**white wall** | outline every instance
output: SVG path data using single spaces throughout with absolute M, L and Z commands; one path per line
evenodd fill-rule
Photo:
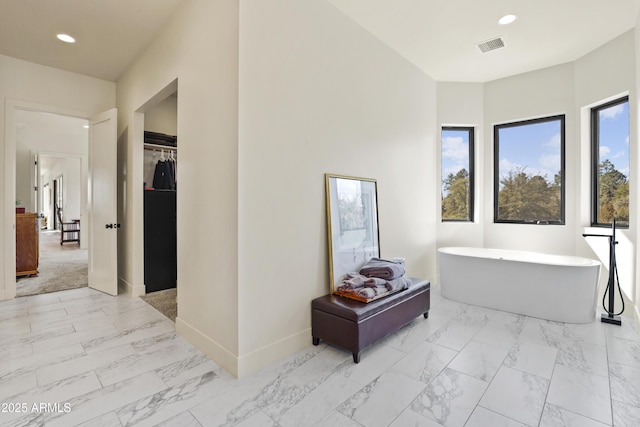
M 62 171 L 63 179 L 63 221 L 67 221 L 80 218 L 81 206 L 81 166 L 81 159 L 77 157 L 65 157 L 64 162 L 64 171 Z
M 176 329 L 230 372 L 237 372 L 238 344 L 238 273 L 237 269 L 238 173 L 237 145 L 238 119 L 238 2 L 234 0 L 189 0 L 183 6 L 149 47 L 118 81 L 119 151 L 119 215 L 122 226 L 119 262 L 120 285 L 134 291 L 143 288 L 143 148 L 144 112 L 155 106 L 156 95 L 172 85 L 178 78 L 177 133 L 180 138 L 179 166 L 176 174 L 181 187 L 177 194 L 178 312 Z
M 558 254 L 575 254 L 576 212 L 575 207 L 578 201 L 576 194 L 577 148 L 575 99 L 574 90 L 574 65 L 570 63 L 486 83 L 484 100 L 486 149 L 484 153 L 484 196 L 482 208 L 484 212 L 484 246 L 489 247 L 522 250 L 530 250 Z M 547 116 L 565 114 L 565 225 L 494 224 L 493 201 L 493 165 L 493 128 L 495 124 Z
M 630 31 L 586 55 L 575 62 L 576 108 L 582 111 L 582 125 L 579 130 L 581 137 L 581 173 L 578 181 L 582 185 L 578 189 L 580 197 L 578 216 L 578 237 L 590 224 L 590 206 L 591 200 L 590 175 L 591 169 L 589 115 L 590 108 L 605 101 L 618 98 L 625 94 L 629 94 L 630 106 L 630 213 L 637 212 L 638 202 L 637 100 L 635 56 L 635 31 Z M 638 218 L 631 217 L 628 230 L 618 230 L 618 244 L 616 248 L 616 256 L 621 287 L 627 296 L 635 301 L 635 263 L 637 248 Z M 581 237 L 577 240 L 577 253 L 600 258 L 606 268 L 609 262 L 608 251 L 608 240 L 604 238 L 590 238 L 586 240 Z M 589 229 L 588 232 L 601 234 L 610 231 L 601 229 Z
M 267 6 L 260 2 L 237 1 L 188 1 L 154 43 L 118 82 L 119 131 L 123 151 L 121 185 L 127 198 L 121 201 L 127 244 L 120 255 L 122 282 L 134 290 L 139 279 L 133 263 L 141 204 L 136 201 L 137 179 L 142 186 L 141 153 L 136 146 L 138 114 L 157 93 L 178 77 L 178 129 L 180 152 L 178 206 L 178 331 L 233 374 L 243 375 L 310 344 L 310 299 L 328 292 L 328 268 L 324 189 L 324 172 L 340 173 L 378 178 L 382 256 L 406 256 L 410 274 L 427 278 L 435 271 L 435 156 L 435 83 L 324 1 L 273 1 Z
M 48 110 L 80 117 L 86 117 L 113 107 L 115 103 L 115 84 L 113 83 L 23 61 L 0 55 L 0 97 L 3 101 L 0 105 L 0 138 L 5 149 L 0 153 L 0 161 L 4 166 L 4 172 L 0 177 L 0 221 L 3 225 L 0 234 L 0 241 L 5 242 L 0 249 L 0 277 L 4 278 L 0 286 L 0 300 L 13 297 L 15 293 L 15 249 L 14 245 L 15 199 L 15 112 L 16 106 Z
M 310 300 L 329 292 L 327 232 L 324 191 L 324 173 L 333 173 L 377 179 L 381 254 L 385 257 L 406 256 L 409 274 L 431 280 L 435 272 L 435 222 L 438 179 L 436 175 L 435 82 L 325 1 L 272 0 L 268 2 L 241 1 L 240 20 L 239 231 L 239 371 L 243 374 L 310 344 Z
M 157 105 L 145 112 L 144 125 L 146 131 L 151 131 L 175 136 L 177 133 L 177 95 L 171 95 Z
M 442 222 L 440 205 L 437 210 L 437 247 L 452 246 L 473 246 L 482 247 L 484 243 L 484 230 L 485 212 L 482 208 L 488 196 L 486 193 L 485 180 L 490 178 L 491 171 L 486 171 L 484 159 L 486 153 L 490 148 L 490 141 L 485 140 L 484 107 L 484 85 L 480 83 L 466 83 L 438 82 L 437 87 L 438 119 L 438 146 L 436 150 L 438 186 L 436 190 L 438 203 L 441 195 L 441 132 L 442 126 L 471 126 L 475 128 L 474 135 L 475 201 L 474 221 L 465 223 L 457 222 Z

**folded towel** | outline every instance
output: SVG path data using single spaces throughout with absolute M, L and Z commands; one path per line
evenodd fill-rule
M 380 278 L 374 277 L 369 277 L 371 278 L 366 278 L 364 282 L 364 287 L 370 287 L 368 288 L 375 287 L 383 287 L 387 288 L 388 283 L 389 282 L 385 280 Z
M 387 281 L 386 287 L 391 292 L 399 290 L 407 289 L 412 283 L 411 279 L 403 275 L 403 276 Z
M 336 287 L 337 290 L 351 290 L 360 288 L 364 286 L 369 279 L 368 277 L 359 274 L 354 272 L 350 273 L 347 273 L 343 279 L 342 283 Z
M 384 286 L 381 286 L 377 287 L 366 287 L 360 288 L 355 291 L 357 295 L 361 296 L 361 297 L 369 299 L 382 294 L 388 292 L 387 288 Z
M 370 277 L 353 272 L 345 275 L 341 283 L 336 288 L 337 291 L 341 291 L 352 292 L 360 297 L 367 299 L 371 299 L 380 296 L 389 292 L 393 292 L 406 289 L 411 285 L 412 281 L 403 274 L 390 280 L 374 276 Z M 375 261 L 385 261 L 377 259 Z M 401 267 L 399 264 L 393 264 Z
M 406 273 L 403 265 L 398 263 L 374 257 L 369 260 L 359 271 L 360 274 L 369 277 L 375 277 L 387 280 L 392 280 L 401 277 Z

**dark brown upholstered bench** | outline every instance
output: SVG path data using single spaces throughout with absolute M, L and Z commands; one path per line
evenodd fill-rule
M 318 345 L 321 339 L 348 350 L 352 352 L 354 362 L 358 363 L 360 359 L 360 352 L 377 341 L 396 331 L 410 322 L 421 314 L 427 319 L 430 306 L 430 282 L 412 278 L 412 285 L 407 289 L 369 303 L 365 303 L 335 295 L 326 295 L 312 300 L 312 330 L 313 344 Z

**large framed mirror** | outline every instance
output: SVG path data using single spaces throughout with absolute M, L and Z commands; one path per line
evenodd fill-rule
M 330 292 L 333 293 L 347 273 L 357 271 L 373 257 L 380 257 L 378 222 L 377 195 L 377 183 L 375 179 L 329 174 L 325 174 L 328 237 L 330 276 Z

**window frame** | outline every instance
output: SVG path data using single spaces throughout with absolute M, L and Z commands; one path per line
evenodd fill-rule
M 441 126 L 441 130 L 440 134 L 441 142 L 440 150 L 441 174 L 440 178 L 441 182 L 440 188 L 441 204 L 440 210 L 441 216 L 441 222 L 474 222 L 475 208 L 475 170 L 474 166 L 475 162 L 475 127 L 471 126 L 454 126 Z M 469 196 L 468 217 L 466 218 L 457 218 L 445 219 L 442 215 L 442 205 L 443 201 L 442 184 L 442 133 L 445 131 L 459 131 L 468 133 L 468 144 L 469 148 L 468 157 L 469 162 L 468 163 L 469 167 L 468 171 L 469 175 Z
M 554 225 L 566 225 L 566 161 L 565 157 L 566 137 L 566 114 L 557 114 L 552 116 L 546 116 L 538 118 L 522 120 L 504 123 L 494 125 L 493 136 L 494 141 L 493 171 L 494 197 L 493 222 L 497 224 L 531 224 Z M 561 178 L 560 182 L 561 186 L 560 193 L 560 219 L 556 221 L 526 220 L 498 219 L 499 208 L 500 174 L 499 132 L 502 129 L 548 122 L 553 122 L 558 120 L 560 124 L 560 170 Z
M 603 110 L 619 104 L 628 103 L 630 108 L 629 100 L 629 96 L 626 95 L 593 107 L 590 110 L 590 120 L 591 168 L 590 175 L 591 173 L 591 216 L 590 221 L 592 227 L 611 227 L 612 223 L 599 222 L 599 178 L 598 180 L 599 171 L 600 157 L 599 112 Z M 625 224 L 620 224 L 616 223 L 616 228 L 629 229 L 629 223 Z M 629 129 L 631 125 L 631 121 L 629 116 Z M 626 177 L 629 181 L 630 176 Z M 631 215 L 629 221 L 631 220 Z

